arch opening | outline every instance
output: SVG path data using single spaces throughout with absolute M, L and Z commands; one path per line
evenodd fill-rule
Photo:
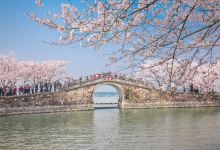
M 103 83 L 96 85 L 93 91 L 92 96 L 93 106 L 95 109 L 100 108 L 120 108 L 122 100 L 124 96 L 123 95 L 123 91 L 120 85 L 109 83 Z

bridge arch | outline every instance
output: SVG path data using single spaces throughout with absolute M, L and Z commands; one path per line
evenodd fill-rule
M 95 91 L 98 87 L 105 85 L 111 86 L 116 89 L 119 95 L 118 103 L 118 107 L 120 108 L 122 103 L 124 100 L 125 95 L 125 91 L 121 84 L 116 83 L 114 82 L 108 81 L 104 81 L 95 85 L 92 91 L 92 103 L 94 103 L 94 97 L 93 99 Z

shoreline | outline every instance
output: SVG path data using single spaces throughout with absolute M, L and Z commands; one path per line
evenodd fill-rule
M 16 115 L 23 114 L 34 114 L 45 113 L 62 112 L 85 111 L 93 111 L 95 108 L 96 110 L 92 95 L 88 92 L 73 91 L 71 92 L 62 92 L 42 93 L 31 95 L 3 97 L 0 97 L 0 116 Z M 119 98 L 118 103 L 118 109 L 147 109 L 170 108 L 186 108 L 207 107 L 220 107 L 220 95 L 206 95 L 186 94 L 188 93 L 183 94 L 177 93 L 179 94 L 172 95 L 167 93 L 163 94 L 157 94 L 151 93 L 152 95 L 148 97 L 143 99 L 134 97 L 127 98 L 125 97 Z
M 19 107 L 12 107 L 0 108 L 0 117 L 3 116 L 19 115 L 30 114 L 35 114 L 54 113 L 68 112 L 83 111 L 93 111 L 96 109 L 113 109 L 112 107 L 110 108 L 97 108 L 93 107 L 93 104 L 83 104 L 85 105 L 79 104 L 81 105 L 70 105 L 50 106 L 39 106 Z M 206 102 L 208 103 L 200 102 L 174 102 L 170 103 L 163 103 L 158 104 L 154 103 L 142 104 L 127 104 L 123 106 L 116 108 L 118 107 L 114 107 L 114 109 L 119 109 L 123 110 L 128 109 L 158 109 L 171 108 L 169 109 L 176 108 L 192 108 L 211 107 L 220 107 L 220 103 L 216 103 Z

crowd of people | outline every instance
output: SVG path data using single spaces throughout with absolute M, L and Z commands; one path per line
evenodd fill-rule
M 41 82 L 37 84 L 31 84 L 33 85 L 27 84 L 29 83 L 23 85 L 17 86 L 14 84 L 10 83 L 6 85 L 5 85 L 4 81 L 0 80 L 0 97 L 3 96 L 4 96 L 25 95 L 38 93 L 51 92 L 59 91 L 62 87 L 68 87 L 72 85 L 80 85 L 83 83 L 92 81 L 100 79 L 107 80 L 119 79 L 122 80 L 134 82 L 148 85 L 147 81 L 146 83 L 142 78 L 135 78 L 127 77 L 125 74 L 109 72 L 106 72 L 102 73 L 98 73 L 83 77 L 82 76 L 77 79 L 70 79 L 63 84 L 59 81 L 53 82 L 54 83 Z M 183 87 L 183 92 L 186 93 L 200 93 L 198 86 L 193 85 L 193 83 L 191 83 L 188 88 Z M 206 94 L 215 94 L 214 90 L 213 90 Z
M 65 86 L 67 86 L 79 84 L 86 82 L 92 81 L 100 79 L 109 80 L 118 79 L 123 80 L 136 82 L 145 84 L 143 83 L 145 82 L 141 79 L 143 78 L 134 79 L 130 77 L 128 77 L 124 74 L 121 73 L 117 74 L 119 73 L 108 72 L 104 72 L 102 73 L 98 73 L 83 77 L 82 76 L 77 79 L 70 79 L 70 80 L 65 82 L 64 85 Z
M 187 91 L 185 87 L 183 87 L 183 92 L 185 93 L 186 92 L 198 94 L 218 94 L 218 92 L 212 88 L 212 89 L 209 90 L 204 93 L 205 92 L 200 89 L 198 89 L 200 88 L 192 83 L 191 82 Z
M 28 84 L 22 84 L 24 85 L 17 86 L 11 82 L 6 85 L 5 85 L 4 81 L 0 81 L 0 97 L 3 96 L 7 96 L 24 95 L 39 93 L 48 92 L 53 92 L 57 91 L 62 87 L 62 83 L 58 81 L 51 83 L 50 83 L 44 82 L 46 83 L 41 82 L 37 84 L 34 85 L 34 84 L 31 85 L 27 83 Z

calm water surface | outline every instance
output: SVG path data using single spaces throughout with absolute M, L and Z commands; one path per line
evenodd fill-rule
M 181 108 L 179 109 L 134 109 L 130 110 L 106 109 L 84 112 L 77 112 L 45 114 L 20 115 L 14 116 L 0 117 L 0 149 L 12 150 L 15 149 L 54 149 L 76 149 L 98 149 L 102 150 L 107 149 L 132 149 L 130 150 L 139 149 L 166 150 L 220 150 L 220 108 L 209 108 L 185 109 Z

